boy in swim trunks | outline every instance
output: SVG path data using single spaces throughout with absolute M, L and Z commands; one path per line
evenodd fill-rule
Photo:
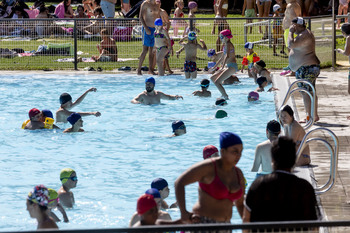
M 197 49 L 206 50 L 207 50 L 207 47 L 205 43 L 201 38 L 200 40 L 201 44 L 197 44 L 197 37 L 196 33 L 192 31 L 193 32 L 189 32 L 188 36 L 187 36 L 183 38 L 178 43 L 184 47 L 182 48 L 176 52 L 177 57 L 179 57 L 179 55 L 184 49 L 185 51 L 186 56 L 185 57 L 185 61 L 184 66 L 185 76 L 188 80 L 189 78 L 194 79 L 198 76 L 197 75 L 196 59 L 197 57 Z M 187 43 L 183 43 L 185 39 L 187 39 Z
M 244 2 L 242 10 L 242 16 L 246 17 L 247 18 L 256 17 L 256 13 L 257 9 L 256 2 L 255 0 L 244 0 Z M 254 22 L 253 21 L 253 20 L 247 19 L 246 24 Z M 253 26 L 250 26 L 250 33 L 251 35 Z
M 60 199 L 60 203 L 64 206 L 70 208 L 72 208 L 75 202 L 74 195 L 70 190 L 71 189 L 76 187 L 78 179 L 77 178 L 76 173 L 73 169 L 69 168 L 64 168 L 66 169 L 62 169 L 60 174 L 60 178 L 62 185 L 59 190 L 58 193 L 58 198 Z

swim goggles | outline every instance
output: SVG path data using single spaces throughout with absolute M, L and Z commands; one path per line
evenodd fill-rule
M 205 88 L 209 86 L 209 84 L 200 84 L 202 85 L 200 86 Z
M 178 129 L 181 129 L 182 130 L 186 128 L 186 126 L 185 125 L 181 125 Z
M 57 204 L 59 202 L 59 198 L 54 198 L 56 199 L 51 199 L 47 202 L 50 204 L 55 201 L 57 201 Z
M 61 178 L 61 182 L 63 179 L 71 179 L 73 181 L 77 181 L 78 180 L 77 176 L 72 176 L 74 177 L 65 177 Z
M 219 37 L 221 40 L 225 38 L 225 36 L 221 34 L 220 33 Z

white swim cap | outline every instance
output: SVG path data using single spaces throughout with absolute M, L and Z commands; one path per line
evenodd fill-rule
M 279 4 L 275 4 L 273 7 L 273 12 L 277 11 L 277 10 L 281 9 L 281 8 Z

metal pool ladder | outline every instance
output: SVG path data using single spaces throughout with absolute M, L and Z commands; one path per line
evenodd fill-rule
M 287 102 L 292 95 L 293 94 L 298 91 L 299 92 L 303 92 L 309 95 L 309 96 L 311 100 L 311 112 L 309 118 L 309 119 L 303 127 L 305 130 L 311 127 L 314 123 L 315 102 L 316 94 L 315 89 L 312 84 L 308 81 L 302 80 L 297 80 L 291 84 L 283 101 L 281 106 L 278 110 L 278 115 L 279 115 L 281 109 Z M 300 87 L 297 86 L 298 83 L 302 83 L 309 86 L 312 90 L 312 96 L 311 94 L 307 89 Z M 279 118 L 278 116 L 278 119 L 280 122 Z
M 316 186 L 315 191 L 317 195 L 319 195 L 323 194 L 328 191 L 332 188 L 336 181 L 336 176 L 338 164 L 339 142 L 337 136 L 330 130 L 326 128 L 322 127 L 311 130 L 304 137 L 301 143 L 297 152 L 297 159 L 300 157 L 302 152 L 307 145 L 309 143 L 313 141 L 319 141 L 323 143 L 328 149 L 330 153 L 330 172 L 328 180 L 324 185 Z M 331 143 L 323 138 L 315 137 L 311 137 L 313 133 L 317 132 L 320 131 L 327 133 L 332 137 L 334 145 L 334 148 L 331 144 Z

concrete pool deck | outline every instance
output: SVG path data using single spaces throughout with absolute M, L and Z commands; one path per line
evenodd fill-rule
M 333 221 L 349 221 L 350 219 L 350 153 L 350 120 L 347 120 L 347 116 L 350 116 L 350 96 L 347 91 L 348 87 L 348 70 L 339 70 L 334 72 L 329 69 L 322 69 L 316 83 L 316 89 L 318 97 L 318 112 L 320 120 L 313 126 L 309 130 L 319 127 L 323 127 L 329 129 L 335 133 L 339 140 L 339 146 L 338 169 L 336 176 L 336 182 L 333 188 L 329 191 L 319 196 L 325 219 Z M 313 170 L 316 182 L 320 185 L 325 183 L 328 179 L 329 175 L 330 157 L 329 151 L 320 143 L 311 142 L 310 146 L 311 154 L 311 166 Z M 299 118 L 304 120 L 304 107 L 302 99 L 300 95 L 296 94 L 290 103 L 298 110 Z M 296 80 L 295 77 L 290 77 L 280 76 L 276 71 L 274 78 L 278 84 L 278 79 L 283 79 L 291 84 Z M 341 229 L 332 229 L 338 232 L 350 232 L 350 228 L 343 228 Z M 326 136 L 321 131 L 314 135 L 320 137 Z M 282 92 L 279 95 L 285 96 L 287 90 L 279 90 Z

